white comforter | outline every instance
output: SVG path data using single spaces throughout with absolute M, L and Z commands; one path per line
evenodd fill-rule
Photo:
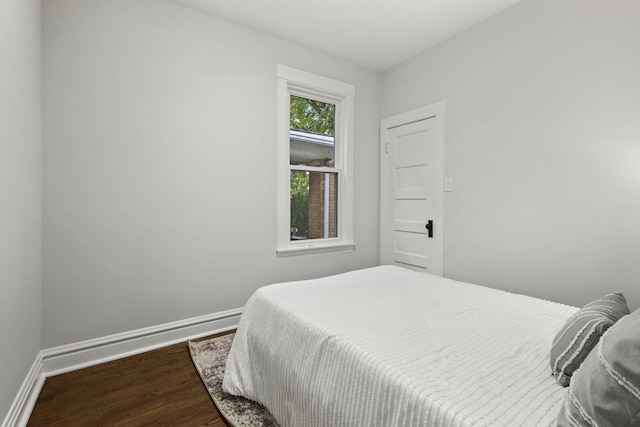
M 271 285 L 258 289 L 247 303 L 227 361 L 223 387 L 228 393 L 244 396 L 266 406 L 282 426 L 355 426 L 533 426 L 554 424 L 565 392 L 550 376 L 548 357 L 551 339 L 576 308 L 391 266 L 382 266 L 320 279 Z

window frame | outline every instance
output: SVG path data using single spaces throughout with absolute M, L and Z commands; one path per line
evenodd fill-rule
M 353 238 L 353 117 L 355 85 L 278 64 L 277 71 L 278 92 L 277 103 L 277 161 L 278 171 L 277 208 L 277 227 L 276 252 L 278 257 L 296 255 L 331 252 L 349 252 L 355 249 Z M 337 237 L 301 240 L 290 240 L 290 182 L 292 170 L 302 170 L 337 173 L 338 182 L 337 219 Z M 335 104 L 335 122 L 334 149 L 335 163 L 333 168 L 296 165 L 290 165 L 290 95 Z

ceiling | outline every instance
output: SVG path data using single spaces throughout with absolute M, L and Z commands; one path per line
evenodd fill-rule
M 456 34 L 522 1 L 517 0 L 213 0 L 173 0 L 176 2 L 200 11 L 289 40 L 297 42 L 340 57 L 349 59 L 371 69 L 383 71 Z

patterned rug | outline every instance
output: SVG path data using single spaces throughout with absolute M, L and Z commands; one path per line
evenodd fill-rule
M 276 421 L 266 408 L 259 404 L 250 400 L 225 393 L 222 389 L 222 382 L 227 356 L 235 334 L 228 334 L 223 336 L 203 341 L 189 341 L 189 348 L 192 360 L 204 384 L 217 408 L 230 425 L 234 427 L 280 427 Z

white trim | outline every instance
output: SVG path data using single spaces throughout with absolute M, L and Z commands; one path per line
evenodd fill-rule
M 237 328 L 243 308 L 239 308 L 215 313 L 98 338 L 41 350 L 28 373 L 1 427 L 19 427 L 26 426 L 46 378 L 52 376 L 114 360 L 193 339 L 228 331 Z
M 440 101 L 435 103 L 389 117 L 381 119 L 381 130 L 392 128 L 433 117 L 444 113 L 446 104 L 445 101 Z
M 382 265 L 388 263 L 386 250 L 391 244 L 386 226 L 389 222 L 390 213 L 388 204 L 390 173 L 386 159 L 389 135 L 389 130 L 404 125 L 427 119 L 435 118 L 436 133 L 439 142 L 437 157 L 435 161 L 436 177 L 436 204 L 438 208 L 438 214 L 441 218 L 440 223 L 437 227 L 436 232 L 443 237 L 440 242 L 442 276 L 445 276 L 444 261 L 444 143 L 445 139 L 444 126 L 446 101 L 441 101 L 389 117 L 381 119 L 380 124 L 380 235 L 379 260 Z
M 277 65 L 278 94 L 277 99 L 277 206 L 276 253 L 278 257 L 305 254 L 352 251 L 355 246 L 353 239 L 353 133 L 355 85 L 281 65 Z M 291 170 L 325 171 L 338 174 L 338 198 L 337 239 L 311 239 L 304 242 L 292 242 L 290 238 L 290 182 Z M 290 110 L 290 95 L 296 95 L 336 104 L 335 168 L 315 168 L 290 165 L 290 128 L 289 124 Z
M 27 424 L 36 401 L 44 383 L 45 379 L 41 372 L 42 364 L 42 352 L 39 352 L 21 386 L 2 424 L 2 427 L 25 426 Z
M 355 249 L 355 244 L 351 243 L 333 243 L 318 245 L 309 244 L 309 242 L 313 242 L 313 240 L 304 240 L 296 242 L 292 242 L 292 247 L 278 249 L 277 257 L 285 257 L 299 255 L 317 254 L 326 253 L 342 253 L 353 252 Z M 305 243 L 299 243 L 297 242 L 307 242 Z
M 277 159 L 276 163 L 277 175 L 277 226 L 275 227 L 276 235 L 276 252 L 281 247 L 287 246 L 286 242 L 291 236 L 282 236 L 283 230 L 290 229 L 290 215 L 285 214 L 290 211 L 290 187 L 291 172 L 289 166 L 289 159 L 285 158 L 289 152 L 290 139 L 290 130 L 289 121 L 284 119 L 289 117 L 290 113 L 290 100 L 287 80 L 278 77 L 277 122 Z M 279 71 L 281 66 L 277 66 Z
M 237 327 L 243 309 L 239 308 L 212 314 L 112 335 L 42 350 L 43 367 L 42 372 L 48 376 L 60 374 L 141 353 L 187 340 L 230 330 Z
M 301 84 L 305 88 L 310 87 L 318 89 L 322 93 L 331 92 L 339 96 L 339 100 L 345 96 L 355 96 L 355 86 L 352 84 L 333 79 L 286 66 L 279 64 L 277 66 L 277 77 L 284 79 L 294 84 L 297 83 Z

